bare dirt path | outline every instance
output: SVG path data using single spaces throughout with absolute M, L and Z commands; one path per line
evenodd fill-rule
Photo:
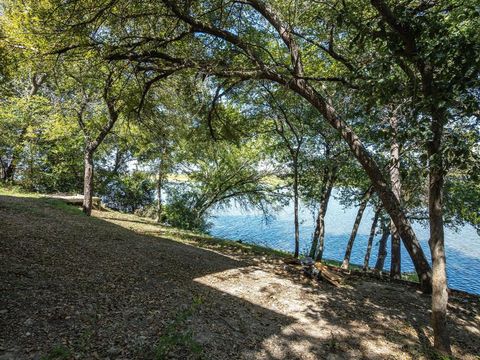
M 75 209 L 62 206 L 51 200 L 0 196 L 0 359 L 153 359 L 157 358 L 258 359 L 426 359 L 430 356 L 431 330 L 428 325 L 429 298 L 409 287 L 370 280 L 352 279 L 340 289 L 311 281 L 288 268 L 278 258 L 244 252 L 241 247 L 228 246 L 171 232 L 143 219 L 111 212 L 95 212 L 93 218 L 88 218 Z M 453 300 L 449 308 L 455 355 L 460 359 L 480 359 L 480 299 L 473 298 Z

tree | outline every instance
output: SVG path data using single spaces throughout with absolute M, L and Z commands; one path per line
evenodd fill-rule
M 371 253 L 371 249 L 373 244 L 373 240 L 375 236 L 376 232 L 377 224 L 382 210 L 381 206 L 378 206 L 375 211 L 367 244 L 367 248 L 364 260 L 363 270 L 367 272 L 369 265 L 369 261 Z
M 381 238 L 379 242 L 379 246 L 376 263 L 374 267 L 376 271 L 380 273 L 383 271 L 385 259 L 387 254 L 387 241 L 390 235 L 391 228 L 388 225 L 387 221 L 386 221 L 382 218 L 380 223 L 381 223 L 382 234 Z
M 299 201 L 300 195 L 299 191 L 301 166 L 300 159 L 301 154 L 306 135 L 305 116 L 307 113 L 302 105 L 292 106 L 291 98 L 279 91 L 274 93 L 265 87 L 267 93 L 264 97 L 268 107 L 265 112 L 264 116 L 273 118 L 273 125 L 276 133 L 280 138 L 283 146 L 287 149 L 293 180 L 292 185 L 294 209 L 294 257 L 298 259 L 300 248 L 299 219 Z
M 188 182 L 181 182 L 172 185 L 168 192 L 170 200 L 167 205 L 167 223 L 195 230 L 205 230 L 206 222 L 210 211 L 216 207 L 226 206 L 234 202 L 246 207 L 256 207 L 267 212 L 271 204 L 282 197 L 276 191 L 276 186 L 269 183 L 268 178 L 274 173 L 274 169 L 266 167 L 259 168 L 263 158 L 262 145 L 262 139 L 247 141 L 240 146 L 224 141 L 185 142 L 181 145 L 183 154 L 179 155 L 183 160 L 178 166 L 178 172 L 188 178 Z M 175 214 L 171 213 L 172 201 L 177 210 Z M 179 220 L 172 221 L 172 215 Z M 181 218 L 189 219 L 188 224 Z M 201 153 L 198 148 L 200 145 L 202 149 Z
M 99 131 L 95 129 L 94 125 L 97 115 L 92 108 L 99 99 L 92 98 L 93 94 L 89 94 L 86 89 L 83 89 L 83 99 L 77 111 L 77 120 L 84 137 L 84 189 L 83 193 L 84 197 L 82 208 L 84 213 L 90 217 L 93 205 L 94 179 L 94 154 L 97 149 L 111 130 L 119 118 L 119 111 L 117 107 L 117 100 L 113 97 L 112 93 L 114 81 L 114 75 L 112 71 L 108 71 L 102 85 L 102 99 L 107 110 L 101 118 Z M 81 86 L 84 84 L 81 80 L 76 82 L 77 86 Z
M 370 186 L 367 191 L 363 195 L 359 207 L 354 223 L 353 227 L 346 249 L 344 259 L 341 266 L 344 269 L 348 269 L 350 260 L 351 253 L 355 239 L 357 234 L 358 228 L 362 219 L 364 212 L 370 199 L 374 192 L 372 187 Z
M 314 234 L 313 235 L 309 256 L 316 261 L 321 261 L 323 256 L 325 231 L 325 218 L 328 208 L 329 201 L 331 196 L 332 190 L 337 179 L 340 166 L 338 162 L 339 158 L 339 154 L 335 152 L 332 155 L 332 144 L 325 142 L 325 148 L 323 170 L 322 175 L 320 180 L 321 184 L 319 195 L 318 209 L 316 218 Z M 315 166 L 314 175 L 314 183 L 318 182 L 318 171 Z M 310 193 L 309 198 L 316 198 L 316 196 Z M 317 162 L 312 162 L 310 158 L 310 163 L 317 164 Z M 313 187 L 310 187 L 310 192 Z

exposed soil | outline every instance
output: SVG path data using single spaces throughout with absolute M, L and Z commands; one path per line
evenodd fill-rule
M 431 329 L 428 324 L 430 299 L 408 286 L 352 276 L 340 289 L 306 278 L 296 269 L 283 263 L 280 258 L 246 251 L 246 247 L 225 245 L 162 228 L 145 219 L 116 213 L 95 211 L 92 218 L 48 200 L 7 196 L 0 196 L 0 359 L 144 359 L 161 358 L 248 359 L 425 359 L 431 356 Z M 449 319 L 455 356 L 460 359 L 480 359 L 480 302 L 478 297 L 453 297 L 449 309 Z

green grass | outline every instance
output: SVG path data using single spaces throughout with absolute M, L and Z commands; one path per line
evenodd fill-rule
M 174 240 L 184 242 L 192 242 L 200 247 L 213 248 L 221 250 L 224 249 L 232 249 L 251 254 L 271 256 L 284 258 L 292 256 L 292 253 L 287 252 L 245 242 L 218 238 L 213 237 L 209 235 L 175 228 L 169 227 L 162 227 L 162 236 Z
M 57 345 L 46 355 L 41 357 L 40 359 L 43 360 L 67 360 L 72 358 L 72 354 L 71 351 L 62 345 Z
M 41 194 L 22 191 L 22 189 L 17 186 L 10 186 L 6 187 L 0 187 L 0 195 L 4 196 L 8 196 L 24 198 L 32 198 L 38 200 L 43 205 L 40 207 L 28 207 L 23 204 L 18 204 L 10 203 L 8 209 L 23 213 L 30 213 L 41 216 L 46 216 L 44 209 L 53 208 L 59 209 L 67 213 L 75 215 L 79 215 L 83 214 L 81 210 L 74 206 L 69 205 L 63 201 L 56 199 L 48 198 Z
M 37 193 L 28 192 L 21 187 L 16 185 L 2 184 L 0 184 L 0 195 L 11 196 L 20 197 L 37 198 L 41 197 L 41 195 Z

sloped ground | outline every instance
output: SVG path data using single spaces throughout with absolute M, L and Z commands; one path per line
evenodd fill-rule
M 151 359 L 156 358 L 255 359 L 421 359 L 430 357 L 431 330 L 428 324 L 429 298 L 406 286 L 355 278 L 342 288 L 334 288 L 327 284 L 313 282 L 288 269 L 273 255 L 262 256 L 241 245 L 222 244 L 160 228 L 144 219 L 111 212 L 94 212 L 94 218 L 87 218 L 78 210 L 51 200 L 0 195 L 0 359 Z M 478 298 L 452 300 L 450 308 L 450 319 L 455 355 L 461 359 L 477 359 L 480 352 L 480 304 Z

